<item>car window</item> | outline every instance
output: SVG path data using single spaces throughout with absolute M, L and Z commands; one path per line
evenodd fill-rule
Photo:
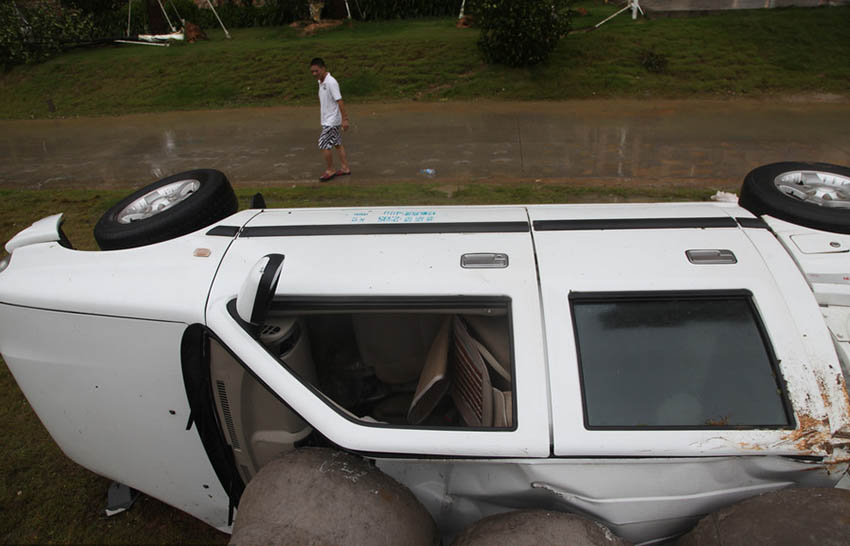
M 570 298 L 578 352 L 586 428 L 774 428 L 790 426 L 791 420 L 775 358 L 748 291 L 731 292 L 591 294 L 587 293 L 571 294 Z
M 467 298 L 386 299 L 374 298 L 314 298 L 296 299 L 278 300 L 273 304 L 268 321 L 262 328 L 259 340 L 292 373 L 322 394 L 338 412 L 360 424 L 395 427 L 501 429 L 513 430 L 516 426 L 516 410 L 514 402 L 512 331 L 509 299 L 471 300 Z

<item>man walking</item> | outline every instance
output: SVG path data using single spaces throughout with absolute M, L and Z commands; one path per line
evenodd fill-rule
M 319 181 L 327 181 L 337 176 L 343 176 L 351 174 L 342 142 L 340 128 L 345 132 L 349 127 L 349 121 L 347 116 L 337 80 L 328 72 L 323 59 L 316 57 L 310 63 L 310 70 L 312 75 L 318 79 L 318 94 L 320 102 L 322 130 L 318 140 L 318 146 L 325 160 L 326 168 Z M 333 149 L 337 150 L 341 166 L 339 170 L 334 170 L 333 159 Z

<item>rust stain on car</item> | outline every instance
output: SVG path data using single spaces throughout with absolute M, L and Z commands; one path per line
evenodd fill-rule
M 850 431 L 845 428 L 838 431 L 832 436 L 835 438 L 840 439 L 844 439 L 850 441 Z
M 803 414 L 797 416 L 800 427 L 786 436 L 785 441 L 794 444 L 797 449 L 803 452 L 818 454 L 833 454 L 832 435 L 830 431 L 828 418 L 818 419 L 811 416 Z
M 782 443 L 792 443 L 797 450 L 814 455 L 822 455 L 830 458 L 824 462 L 832 466 L 850 461 L 846 449 L 850 444 L 850 402 L 843 376 L 839 373 L 834 380 L 839 389 L 832 386 L 832 378 L 815 371 L 815 377 L 825 413 L 824 417 L 815 417 L 808 412 L 820 413 L 819 408 L 813 407 L 813 400 L 807 397 L 805 411 L 797 414 L 798 428 L 785 436 Z M 840 420 L 833 425 L 830 421 L 830 415 Z M 836 415 L 836 411 L 843 415 L 843 419 Z

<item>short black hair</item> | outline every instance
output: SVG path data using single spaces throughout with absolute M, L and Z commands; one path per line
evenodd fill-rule
M 316 57 L 311 60 L 309 66 L 317 66 L 322 68 L 326 68 L 325 62 L 322 58 Z

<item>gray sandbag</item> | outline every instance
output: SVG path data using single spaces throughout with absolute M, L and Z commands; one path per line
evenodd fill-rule
M 453 540 L 452 546 L 628 546 L 629 543 L 613 534 L 607 527 L 592 520 L 572 514 L 552 511 L 534 510 L 520 510 L 494 515 L 480 520 L 466 529 Z
M 264 466 L 247 486 L 241 498 L 230 544 L 241 546 L 361 546 L 434 546 L 439 544 L 439 534 L 430 515 L 408 489 L 360 458 L 335 450 L 320 448 L 300 448 L 285 454 Z
M 317 536 L 313 532 L 288 525 L 267 524 L 262 522 L 240 527 L 238 534 L 234 532 L 228 546 L 271 544 L 279 546 L 337 546 L 336 543 L 327 541 Z
M 676 542 L 677 546 L 845 546 L 850 545 L 850 491 L 841 489 L 807 488 L 793 488 L 772 492 L 748 499 L 705 516 L 692 531 L 683 536 Z

